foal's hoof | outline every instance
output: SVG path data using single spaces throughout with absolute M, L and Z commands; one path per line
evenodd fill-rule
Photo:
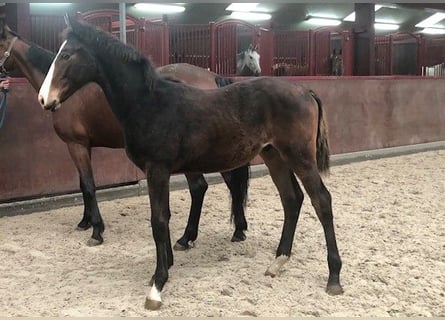
M 285 255 L 277 256 L 273 263 L 269 266 L 265 273 L 266 276 L 270 276 L 273 277 L 277 276 L 280 272 L 284 264 L 288 261 L 289 257 Z
M 100 239 L 100 240 L 92 238 L 90 238 L 87 242 L 87 246 L 91 247 L 101 245 L 103 242 L 103 238 Z
M 84 231 L 90 228 L 91 226 L 92 225 L 88 222 L 81 221 L 78 225 L 77 224 L 76 230 L 80 231 Z
M 326 292 L 330 295 L 340 295 L 344 293 L 344 291 L 341 285 L 336 283 L 334 284 L 328 284 L 326 288 Z
M 277 272 L 269 271 L 271 270 L 267 269 L 264 274 L 265 276 L 269 276 L 273 278 L 277 275 Z
M 231 240 L 231 242 L 241 242 L 246 240 L 246 236 L 243 231 L 235 231 Z
M 145 309 L 150 310 L 159 310 L 162 304 L 162 302 L 161 301 L 153 300 L 146 298 L 145 303 Z
M 194 247 L 194 243 L 192 241 L 186 242 L 188 243 L 183 244 L 178 241 L 174 244 L 173 249 L 176 251 L 185 251 L 189 249 Z

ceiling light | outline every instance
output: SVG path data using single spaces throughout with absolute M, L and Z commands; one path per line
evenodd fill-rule
M 399 25 L 395 24 L 383 23 L 375 23 L 374 26 L 375 29 L 378 30 L 397 30 L 399 29 Z
M 420 32 L 428 34 L 445 34 L 445 28 L 424 28 L 424 29 L 420 31 Z
M 257 7 L 258 3 L 231 3 L 226 9 L 226 10 L 231 11 L 241 11 L 245 12 L 254 10 Z
M 72 4 L 70 3 L 30 3 L 30 6 L 66 6 Z
M 342 23 L 340 22 L 342 21 L 335 19 L 323 18 L 315 17 L 309 17 L 307 20 L 308 23 L 320 26 L 336 26 Z
M 177 13 L 183 12 L 185 11 L 185 7 L 177 5 L 156 4 L 148 3 L 137 3 L 133 6 L 138 10 L 147 11 L 153 13 L 162 13 L 160 14 Z
M 345 21 L 355 22 L 355 11 L 351 13 L 342 20 Z
M 345 21 L 355 22 L 355 11 L 351 13 L 342 20 Z M 383 5 L 378 5 L 377 3 L 374 7 L 374 11 L 378 11 L 379 9 L 383 7 Z
M 230 16 L 234 19 L 247 20 L 270 20 L 272 16 L 270 14 L 264 13 L 245 12 L 239 11 L 233 11 Z
M 415 26 L 419 28 L 426 28 L 431 27 L 445 18 L 445 13 L 439 12 L 438 12 L 416 24 Z

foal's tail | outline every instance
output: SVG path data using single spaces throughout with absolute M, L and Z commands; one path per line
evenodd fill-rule
M 324 112 L 323 113 L 322 103 L 320 99 L 314 91 L 310 90 L 311 95 L 316 101 L 318 106 L 319 112 L 318 127 L 316 143 L 316 150 L 317 166 L 320 173 L 325 173 L 329 172 L 329 160 L 330 154 L 328 138 L 328 130 Z

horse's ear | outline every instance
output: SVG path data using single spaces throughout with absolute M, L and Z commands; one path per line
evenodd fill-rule
M 3 39 L 5 36 L 5 30 L 6 26 L 5 17 L 4 15 L 0 15 L 0 34 Z
M 253 51 L 258 51 L 258 44 L 256 44 L 253 49 Z
M 249 44 L 248 51 L 252 51 L 253 49 L 253 45 L 251 44 Z
M 70 17 L 68 13 L 67 12 L 64 16 L 64 20 L 66 24 L 67 27 L 71 27 Z

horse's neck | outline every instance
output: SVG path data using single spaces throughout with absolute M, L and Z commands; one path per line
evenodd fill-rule
M 238 73 L 238 75 L 243 76 L 253 76 L 253 72 L 252 71 L 245 63 L 240 69 Z
M 30 61 L 27 56 L 27 54 L 30 50 L 31 46 L 20 39 L 18 39 L 11 53 L 11 58 L 14 59 L 17 66 L 23 74 L 28 80 L 37 92 L 40 88 L 45 78 L 45 74 L 37 69 Z

